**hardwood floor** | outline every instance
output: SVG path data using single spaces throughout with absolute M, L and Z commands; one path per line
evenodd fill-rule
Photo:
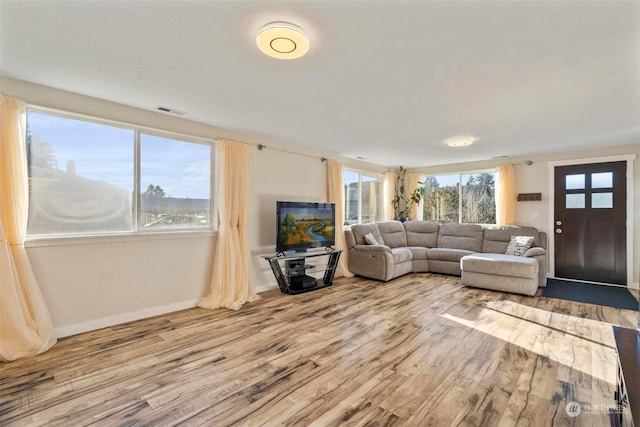
M 614 407 L 616 360 L 611 325 L 638 328 L 639 312 L 538 297 L 527 297 L 461 287 L 457 277 L 413 273 L 387 283 L 358 279 L 337 279 L 333 287 L 295 296 L 282 294 L 276 290 L 262 294 L 262 299 L 237 311 L 192 309 L 65 338 L 44 355 L 0 365 L 0 425 L 74 426 L 79 425 L 285 425 L 530 426 L 609 426 L 609 409 Z M 565 410 L 570 402 L 578 402 L 581 413 L 574 418 Z

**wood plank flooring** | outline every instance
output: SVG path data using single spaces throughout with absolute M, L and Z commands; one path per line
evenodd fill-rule
M 282 294 L 277 290 L 262 293 L 262 299 L 237 311 L 191 309 L 61 339 L 49 352 L 32 358 L 0 364 L 0 426 L 158 425 L 267 426 L 279 425 L 328 426 L 348 425 L 465 426 L 609 426 L 609 409 L 614 407 L 616 359 L 611 325 L 638 328 L 638 312 L 540 297 L 529 297 L 461 287 L 458 277 L 424 274 L 411 274 L 387 283 L 356 278 L 335 280 L 333 287 L 295 296 Z M 566 406 L 577 401 L 582 411 L 577 417 L 568 416 Z

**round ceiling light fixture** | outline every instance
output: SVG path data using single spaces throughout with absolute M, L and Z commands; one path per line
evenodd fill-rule
M 470 137 L 455 137 L 457 138 L 452 138 L 448 140 L 447 141 L 447 145 L 450 147 L 463 147 L 471 145 L 475 141 Z
M 292 59 L 299 58 L 308 52 L 310 44 L 309 40 L 305 32 L 299 26 L 284 22 L 272 22 L 262 27 L 259 31 L 256 37 L 256 41 L 257 45 L 262 52 L 269 56 L 280 59 Z

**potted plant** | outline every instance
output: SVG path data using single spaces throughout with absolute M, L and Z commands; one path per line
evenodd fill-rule
M 403 222 L 408 219 L 413 209 L 413 205 L 419 203 L 425 194 L 425 188 L 422 182 L 418 182 L 419 186 L 413 192 L 407 196 L 405 183 L 406 181 L 406 174 L 407 170 L 402 166 L 400 166 L 397 172 L 396 181 L 394 191 L 394 196 L 391 202 L 394 209 L 395 218 Z

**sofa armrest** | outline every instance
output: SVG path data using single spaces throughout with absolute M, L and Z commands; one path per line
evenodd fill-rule
M 391 253 L 391 248 L 385 245 L 356 245 L 350 249 L 358 252 L 367 253 L 382 253 L 386 252 Z
M 378 280 L 387 281 L 393 279 L 394 263 L 394 259 L 390 247 L 383 245 L 355 245 L 349 249 L 347 260 L 349 270 L 354 274 Z
M 524 256 L 527 257 L 533 257 L 542 255 L 546 255 L 547 251 L 544 248 L 540 247 L 532 247 L 525 252 Z
M 537 260 L 539 264 L 539 287 L 545 287 L 547 278 L 547 252 L 545 248 L 539 247 L 533 247 L 525 252 L 524 256 L 533 258 Z

